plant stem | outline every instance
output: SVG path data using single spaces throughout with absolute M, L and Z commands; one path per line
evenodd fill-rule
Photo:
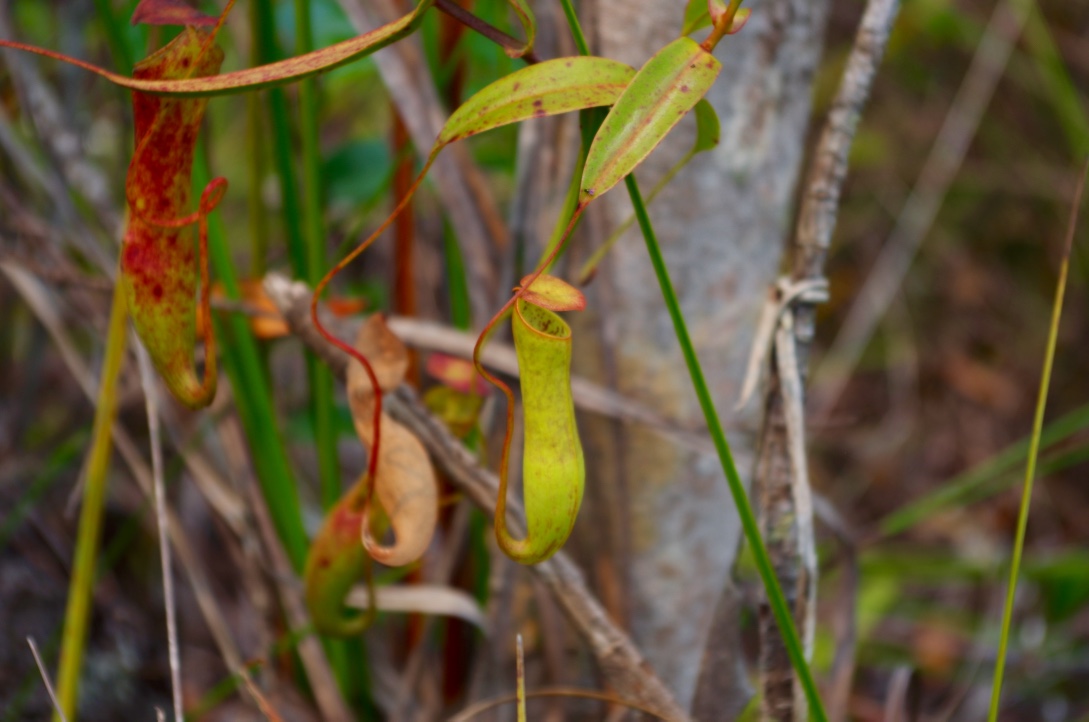
M 993 678 L 991 699 L 988 720 L 993 722 L 997 720 L 1016 591 L 1022 557 L 1040 442 L 1047 401 L 1068 274 L 1072 243 L 1082 196 L 1086 172 L 1089 168 L 1088 163 L 1080 176 L 1071 213 L 1053 306 L 1042 373 L 1034 419 L 1010 569 L 998 650 Z
M 306 252 L 302 229 L 302 212 L 299 206 L 298 192 L 292 160 L 292 147 L 286 98 L 283 87 L 273 87 L 267 90 L 267 97 L 271 123 L 274 160 L 280 184 L 280 193 L 288 245 L 288 252 L 295 278 L 305 278 Z M 253 0 L 257 21 L 253 29 L 255 46 L 259 49 L 262 64 L 282 60 L 276 41 L 273 11 L 271 0 Z
M 736 468 L 728 442 L 703 375 L 702 369 L 688 333 L 682 311 L 666 267 L 642 197 L 633 175 L 627 175 L 625 182 L 637 219 L 687 366 L 732 496 L 736 505 L 746 539 L 750 546 L 788 653 L 808 699 L 811 711 L 817 722 L 826 722 L 827 718 L 814 680 L 808 666 L 796 627 L 773 568 L 745 490 Z
M 326 271 L 325 244 L 322 214 L 321 163 L 318 122 L 318 90 L 315 78 L 306 78 L 299 83 L 300 133 L 302 144 L 303 196 L 303 213 L 306 254 L 306 280 L 312 287 L 319 283 Z M 306 358 L 311 398 L 311 411 L 318 462 L 322 506 L 327 509 L 334 505 L 341 495 L 340 471 L 336 445 L 336 428 L 334 419 L 332 375 L 327 366 L 308 351 Z M 310 20 L 310 0 L 295 0 L 296 29 L 297 33 L 296 50 L 300 56 L 313 50 Z
M 82 505 L 76 542 L 73 573 L 68 594 L 57 684 L 60 707 L 70 722 L 75 722 L 79 680 L 87 634 L 87 626 L 94 582 L 107 484 L 107 476 L 112 448 L 111 433 L 117 410 L 117 386 L 126 348 L 126 331 L 127 309 L 121 282 L 115 284 L 106 343 L 106 348 L 95 414 L 92 444 L 87 463 Z M 60 716 L 55 714 L 53 722 L 60 722 Z
M 590 55 L 590 50 L 576 13 L 573 7 L 571 0 L 561 0 L 561 4 L 570 29 L 572 33 L 577 49 L 580 55 L 586 56 Z
M 257 345 L 245 317 L 233 314 L 217 327 L 230 337 L 222 344 L 224 365 L 235 393 L 236 404 L 250 447 L 257 478 L 278 535 L 283 543 L 295 570 L 302 572 L 308 547 L 295 480 L 276 423 L 275 407 L 272 401 L 269 383 L 260 359 Z M 240 298 L 240 290 L 221 220 L 215 213 L 208 221 L 208 243 L 210 259 L 216 275 L 223 284 L 227 297 L 236 300 Z M 199 189 L 205 185 L 210 175 L 204 153 L 199 145 L 194 164 L 194 183 Z
M 524 47 L 524 43 L 502 31 L 467 10 L 452 0 L 436 0 L 435 8 L 504 49 L 519 50 Z M 540 61 L 532 50 L 531 50 L 520 58 L 528 64 L 533 64 Z
M 269 236 L 268 216 L 265 210 L 262 195 L 262 183 L 265 173 L 263 126 L 261 115 L 262 97 L 257 93 L 247 93 L 245 99 L 246 106 L 247 164 L 249 192 L 248 199 L 248 218 L 250 230 L 251 248 L 250 270 L 252 278 L 261 278 L 265 275 Z M 250 62 L 253 67 L 262 64 L 262 44 L 256 33 L 251 49 Z M 251 3 L 249 17 L 251 29 L 260 27 L 262 7 L 257 3 Z

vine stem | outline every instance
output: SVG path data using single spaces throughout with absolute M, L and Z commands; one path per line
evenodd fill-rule
M 756 519 L 739 475 L 728 443 L 687 329 L 685 320 L 640 191 L 633 175 L 627 175 L 625 182 L 656 275 L 697 396 L 740 518 L 745 536 L 752 550 L 756 565 L 767 592 L 771 608 L 780 629 L 788 654 L 801 682 L 814 718 L 819 722 L 828 722 L 816 685 L 805 658 L 802 644 L 757 524 Z
M 65 717 L 75 720 L 79 679 L 86 642 L 91 599 L 94 583 L 107 486 L 107 475 L 112 449 L 111 433 L 117 410 L 117 387 L 127 345 L 126 322 L 128 318 L 122 283 L 116 282 L 114 291 L 106 343 L 106 349 L 95 412 L 92 444 L 87 461 L 85 483 L 75 550 L 73 571 L 66 609 L 57 682 L 59 709 L 52 719 L 59 722 Z

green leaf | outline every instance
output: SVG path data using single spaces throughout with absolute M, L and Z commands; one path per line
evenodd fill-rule
M 415 30 L 435 0 L 422 0 L 412 13 L 369 32 L 337 44 L 295 57 L 257 67 L 210 76 L 173 80 L 140 80 L 117 74 L 94 65 L 53 51 L 26 44 L 0 40 L 0 46 L 35 53 L 77 66 L 101 76 L 115 84 L 133 90 L 155 95 L 213 96 L 263 88 L 292 82 L 330 70 L 368 55 L 406 36 Z
M 705 99 L 701 99 L 694 108 L 697 127 L 696 138 L 692 149 L 675 164 L 659 181 L 645 199 L 648 206 L 669 183 L 688 163 L 696 154 L 715 148 L 720 140 L 720 123 L 716 112 L 711 104 Z M 577 279 L 578 285 L 585 285 L 591 281 L 600 263 L 619 238 L 636 222 L 634 213 L 617 227 L 585 263 L 580 270 Z
M 619 62 L 597 57 L 568 57 L 537 63 L 503 77 L 482 89 L 466 101 L 451 115 L 436 141 L 436 152 L 442 146 L 500 126 L 536 117 L 541 117 L 615 103 L 636 73 L 631 67 Z
M 694 112 L 697 124 L 697 136 L 690 155 L 694 155 L 714 148 L 719 144 L 721 135 L 720 121 L 714 108 L 706 99 L 701 99 L 694 108 Z
M 726 4 L 720 0 L 689 0 L 682 25 L 681 36 L 687 36 L 703 28 L 712 26 L 727 10 Z M 733 34 L 740 30 L 748 20 L 752 9 L 746 8 L 738 10 L 726 34 Z M 710 8 L 713 4 L 714 10 L 713 14 Z
M 525 0 L 508 0 L 508 3 L 519 19 L 525 32 L 526 38 L 526 43 L 522 48 L 516 49 L 504 48 L 507 55 L 512 58 L 521 58 L 532 50 L 535 42 L 536 28 L 536 22 L 532 11 Z
M 719 61 L 690 38 L 682 37 L 672 42 L 647 61 L 617 101 L 603 123 L 589 151 L 583 176 L 580 204 L 585 204 L 608 191 L 645 159 L 682 117 L 702 99 L 722 69 Z
M 706 27 L 710 27 L 712 23 L 710 13 L 708 7 L 708 0 L 689 0 L 685 10 L 684 18 L 681 31 L 681 36 L 686 36 L 696 31 Z M 722 11 L 725 11 L 725 4 L 720 0 L 710 0 L 721 7 Z
M 523 483 L 527 533 L 524 539 L 514 540 L 507 531 L 505 517 L 505 482 L 500 492 L 500 504 L 495 517 L 497 540 L 505 553 L 520 564 L 533 564 L 547 559 L 563 545 L 572 530 L 581 502 L 585 477 L 584 458 L 576 424 L 570 382 L 571 328 L 555 313 L 519 300 L 512 318 L 513 336 L 518 362 L 524 413 Z

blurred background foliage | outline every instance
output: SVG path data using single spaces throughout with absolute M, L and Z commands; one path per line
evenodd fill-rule
M 1040 0 L 1029 17 L 903 283 L 841 390 L 823 356 L 883 252 L 987 31 L 993 0 L 906 0 L 858 134 L 829 269 L 833 300 L 822 309 L 812 382 L 811 465 L 814 484 L 843 533 L 821 532 L 822 568 L 816 668 L 828 686 L 845 674 L 833 661 L 856 644 L 857 660 L 848 709 L 851 719 L 879 720 L 902 669 L 915 671 L 907 692 L 928 720 L 980 718 L 986 706 L 1008 556 L 1059 254 L 1076 172 L 1089 148 L 1089 1 Z M 8 282 L 0 282 L 0 643 L 0 720 L 43 719 L 47 705 L 22 639 L 32 633 L 55 658 L 75 526 L 66 501 L 79 475 L 93 412 L 35 314 Z M 1003 720 L 1089 720 L 1089 296 L 1089 251 L 1083 230 L 1076 241 L 1017 612 Z M 135 719 L 169 696 L 158 567 L 144 499 L 115 482 L 106 531 L 82 719 Z M 387 213 L 394 167 L 412 151 L 391 142 L 393 113 L 375 64 L 369 58 L 335 70 L 320 79 L 320 169 L 329 260 Z M 62 225 L 116 252 L 109 225 L 80 197 L 63 213 L 7 143 L 0 155 L 0 260 L 27 268 L 51 286 L 81 353 L 98 363 L 110 296 L 108 283 L 93 263 L 72 253 Z M 284 196 L 273 166 L 277 148 L 269 111 L 259 117 L 259 188 L 245 170 L 255 161 L 245 96 L 218 98 L 210 104 L 205 148 L 211 172 L 228 176 L 232 187 L 220 210 L 222 236 L 239 278 L 290 266 Z M 247 553 L 195 491 L 181 455 L 172 452 L 166 469 L 174 507 L 188 526 L 241 647 L 281 684 L 269 694 L 286 719 L 311 719 L 308 687 L 289 653 L 294 639 L 253 592 L 268 587 L 244 578 Z M 271 384 L 224 394 L 208 416 L 179 415 L 171 429 L 180 448 L 204 449 L 227 476 L 267 473 L 241 446 L 228 397 L 245 406 L 272 389 L 273 431 L 283 434 L 306 528 L 312 534 L 320 518 L 315 436 L 300 349 L 293 341 L 269 341 L 257 347 Z M 337 665 L 370 669 L 346 686 L 349 702 L 364 715 L 388 695 L 389 675 L 421 644 L 447 712 L 481 689 L 481 668 L 514 678 L 507 651 L 461 622 L 442 623 L 421 643 L 419 618 L 390 614 L 362 648 L 347 649 Z M 14 0 L 8 9 L 18 38 L 121 69 L 172 32 L 128 25 L 134 0 Z M 36 62 L 120 215 L 131 130 L 128 94 L 70 67 Z M 258 718 L 234 689 L 186 583 L 179 590 L 188 707 L 210 721 Z M 451 235 L 427 186 L 417 200 L 419 315 L 464 326 L 464 288 Z M 442 17 L 432 12 L 422 30 L 430 72 L 450 104 L 522 64 L 470 32 L 441 58 Z M 490 524 L 475 511 L 455 582 L 492 613 L 499 603 L 524 631 L 531 657 L 555 621 L 556 609 L 534 609 L 532 589 L 505 590 L 489 599 Z M 367 310 L 392 310 L 392 247 L 387 238 L 337 281 L 334 296 L 365 298 Z M 23 108 L 4 54 L 0 69 L 0 126 L 49 179 L 53 153 Z M 856 0 L 834 1 L 813 115 L 824 117 L 863 6 Z M 504 211 L 515 179 L 516 129 L 507 127 L 467 143 Z M 311 1 L 313 45 L 327 46 L 354 34 L 337 1 Z M 247 2 L 242 2 L 223 37 L 229 69 L 251 64 Z M 343 399 L 337 397 L 335 437 L 346 480 L 363 466 Z M 135 372 L 122 381 L 121 424 L 143 440 L 146 422 Z M 268 5 L 281 55 L 295 46 L 294 4 L 281 0 Z M 474 13 L 517 35 L 503 0 L 475 0 Z M 266 210 L 267 238 L 255 244 L 249 208 L 255 196 Z M 297 88 L 288 87 L 291 157 L 298 154 Z M 228 334 L 224 354 L 235 354 L 239 341 Z M 252 456 L 264 453 L 251 435 Z

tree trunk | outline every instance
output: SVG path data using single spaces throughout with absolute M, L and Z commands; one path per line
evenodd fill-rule
M 757 403 L 739 415 L 731 410 L 739 394 L 756 318 L 780 267 L 805 141 L 812 80 L 820 49 L 828 0 L 768 0 L 750 3 L 754 15 L 741 33 L 723 40 L 717 53 L 724 68 L 709 97 L 723 122 L 719 148 L 696 158 L 651 205 L 650 213 L 704 369 L 743 474 L 751 467 Z M 631 561 L 617 576 L 638 645 L 684 707 L 692 701 L 713 612 L 733 563 L 741 527 L 715 452 L 689 452 L 640 427 L 612 428 L 620 454 L 619 464 L 589 453 L 588 493 L 598 512 L 612 510 L 614 518 L 604 526 L 624 531 L 604 535 L 627 549 L 602 550 L 594 556 Z M 651 405 L 686 425 L 703 428 L 704 422 L 638 229 L 621 238 L 590 288 L 591 304 L 599 313 L 585 316 L 583 338 L 599 333 L 605 342 L 582 344 L 581 371 L 611 378 L 622 392 Z M 678 34 L 684 4 L 678 0 L 596 0 L 583 3 L 579 11 L 596 41 L 593 52 L 638 66 Z M 695 123 L 685 120 L 637 173 L 646 191 L 691 147 Z M 615 227 L 632 212 L 626 194 L 620 186 L 604 199 L 605 227 Z M 716 665 L 737 682 L 736 665 L 724 665 L 719 648 Z M 589 428 L 590 438 L 601 438 L 600 429 Z

